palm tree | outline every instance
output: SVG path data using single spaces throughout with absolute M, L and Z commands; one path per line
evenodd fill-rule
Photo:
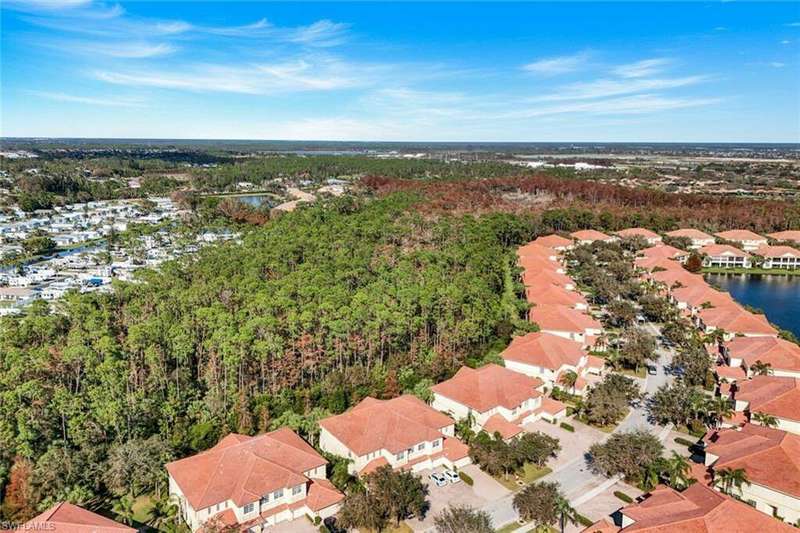
M 573 370 L 569 370 L 559 375 L 559 383 L 570 389 L 573 396 L 575 392 L 574 388 L 578 378 L 578 375 Z
M 750 371 L 755 375 L 759 375 L 763 376 L 770 375 L 773 373 L 770 363 L 765 363 L 760 360 L 756 360 L 750 367 Z
M 604 349 L 608 346 L 610 338 L 607 332 L 602 332 L 597 338 L 595 343 L 595 347 L 599 349 Z
M 704 343 L 708 344 L 712 343 L 718 345 L 722 344 L 724 340 L 726 333 L 723 329 L 719 328 L 705 335 Z
M 657 460 L 644 467 L 642 471 L 641 488 L 646 491 L 650 491 L 658 485 L 660 480 L 663 465 L 661 460 Z
M 745 470 L 740 468 L 737 469 L 723 468 L 716 472 L 715 480 L 715 484 L 721 487 L 722 490 L 725 494 L 732 495 L 732 489 L 735 487 L 740 494 L 741 492 L 741 487 L 745 484 L 749 484 L 749 480 Z
M 124 495 L 113 504 L 113 511 L 125 525 L 132 525 L 134 521 L 134 511 L 133 507 L 134 501 L 130 495 Z
M 757 412 L 752 415 L 752 419 L 759 424 L 765 427 L 774 428 L 778 427 L 779 423 L 778 418 L 772 415 L 765 413 Z
M 670 458 L 666 460 L 665 465 L 666 466 L 665 473 L 668 479 L 668 483 L 672 488 L 679 489 L 686 488 L 690 483 L 690 479 L 689 475 L 691 468 L 689 461 L 684 457 L 673 450 Z
M 709 426 L 719 428 L 724 420 L 724 419 L 733 415 L 733 407 L 729 399 L 721 397 L 716 397 L 708 400 L 708 416 Z
M 556 497 L 555 509 L 559 518 L 560 532 L 564 533 L 565 528 L 567 523 L 578 525 L 578 512 L 572 507 L 567 499 L 560 495 Z

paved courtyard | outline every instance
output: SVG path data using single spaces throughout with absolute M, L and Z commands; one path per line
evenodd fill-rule
M 613 492 L 618 491 L 624 493 L 634 499 L 641 495 L 642 491 L 634 487 L 621 482 L 618 482 L 581 505 L 577 505 L 576 509 L 580 514 L 594 521 L 607 517 L 614 512 L 628 504 L 624 502 L 615 496 Z M 570 533 L 583 531 L 583 526 L 578 526 L 572 525 L 565 530 Z
M 292 521 L 280 523 L 268 529 L 269 533 L 319 533 L 318 525 L 316 528 L 306 517 L 301 517 Z
M 475 465 L 469 465 L 460 469 L 474 480 L 474 485 L 470 486 L 463 482 L 455 483 L 449 483 L 442 487 L 438 487 L 430 481 L 428 476 L 433 470 L 426 470 L 419 472 L 429 489 L 428 500 L 431 506 L 424 520 L 414 519 L 405 521 L 416 532 L 434 531 L 434 517 L 450 504 L 468 505 L 477 508 L 482 508 L 494 501 L 502 501 L 510 492 L 488 475 L 483 472 Z M 444 471 L 440 467 L 435 471 Z
M 558 457 L 549 461 L 548 465 L 552 470 L 556 471 L 561 467 L 585 455 L 592 444 L 602 441 L 609 436 L 606 433 L 571 419 L 565 421 L 575 428 L 575 432 L 570 432 L 558 426 L 542 420 L 527 424 L 523 428 L 528 432 L 541 432 L 558 439 L 561 447 Z

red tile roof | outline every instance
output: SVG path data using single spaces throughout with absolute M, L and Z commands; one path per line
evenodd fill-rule
M 584 529 L 581 533 L 616 533 L 620 531 L 620 528 L 615 525 L 611 522 L 606 519 L 601 519 Z
M 574 239 L 581 241 L 606 241 L 614 239 L 608 235 L 593 229 L 588 230 L 581 230 L 570 233 L 570 236 Z
M 384 456 L 380 456 L 370 461 L 359 471 L 359 475 L 364 475 L 369 474 L 375 471 L 384 466 L 390 465 L 388 461 Z
M 663 283 L 671 289 L 677 282 L 684 286 L 700 284 L 706 285 L 704 278 L 700 275 L 691 273 L 681 267 L 682 268 L 674 268 L 652 273 L 649 277 L 654 280 Z
M 542 396 L 541 392 L 536 389 L 542 385 L 542 381 L 507 369 L 495 364 L 489 364 L 477 369 L 462 366 L 452 378 L 431 387 L 432 391 L 482 413 L 499 406 L 509 409 L 514 409 L 521 405 L 525 400 Z
M 688 228 L 684 229 L 680 229 L 672 231 L 666 233 L 667 236 L 676 237 L 686 237 L 693 240 L 712 240 L 715 238 L 713 236 L 696 229 Z
M 570 277 L 565 274 L 556 272 L 555 270 L 547 269 L 548 270 L 528 271 L 524 271 L 522 277 L 523 283 L 526 287 L 533 286 L 538 286 L 544 283 L 549 283 L 561 286 L 574 285 L 574 281 Z
M 796 498 L 800 497 L 800 437 L 783 431 L 746 423 L 741 429 L 725 429 L 713 432 L 705 437 L 706 453 L 719 457 L 711 467 L 716 471 L 723 468 L 744 469 L 750 482 L 773 489 Z
M 541 330 L 557 331 L 561 331 L 584 334 L 586 329 L 591 329 L 602 330 L 602 325 L 588 314 L 584 312 L 570 307 L 558 305 L 536 305 L 529 313 L 530 320 L 538 324 Z
M 347 412 L 321 420 L 320 425 L 356 454 L 360 456 L 381 449 L 387 449 L 394 454 L 424 441 L 429 442 L 442 437 L 442 429 L 454 424 L 451 418 L 437 411 L 413 395 L 404 395 L 390 400 L 380 400 L 368 397 Z
M 768 234 L 767 236 L 775 240 L 780 241 L 791 241 L 800 242 L 800 230 L 785 230 L 787 231 L 782 231 Z
M 540 256 L 535 256 L 529 255 L 521 257 L 518 261 L 518 265 L 525 271 L 530 271 L 534 272 L 545 271 L 557 272 L 559 270 L 564 268 L 559 263 Z
M 712 244 L 701 247 L 698 251 L 702 254 L 712 257 L 726 256 L 735 257 L 750 257 L 750 254 L 740 249 L 728 244 Z
M 689 255 L 689 253 L 683 250 L 677 248 L 670 245 L 660 244 L 645 249 L 639 252 L 644 258 L 668 258 L 670 259 Z
M 313 447 L 287 428 L 282 428 L 272 432 L 253 437 L 235 434 L 228 435 L 212 448 L 196 455 L 166 464 L 168 471 L 195 510 L 200 510 L 226 500 L 231 500 L 239 506 L 255 501 L 265 494 L 274 490 L 298 485 L 309 480 L 303 473 L 328 463 Z
M 548 397 L 542 398 L 542 404 L 540 410 L 551 415 L 556 415 L 561 412 L 566 411 L 567 405 L 557 400 Z
M 513 339 L 511 343 L 500 355 L 503 359 L 548 369 L 555 371 L 566 365 L 577 367 L 580 361 L 586 354 L 579 344 L 570 340 L 553 334 L 542 332 L 534 332 Z
M 588 303 L 583 295 L 578 292 L 566 289 L 562 286 L 546 283 L 528 287 L 526 294 L 529 302 L 539 305 L 561 305 L 573 307 L 581 304 L 588 307 Z
M 700 307 L 707 303 L 714 307 L 728 306 L 736 304 L 735 300 L 726 292 L 719 291 L 706 284 L 695 284 L 685 287 L 677 288 L 671 291 L 672 296 L 678 301 L 685 303 L 692 307 Z
M 67 502 L 60 502 L 19 527 L 19 531 L 47 531 L 57 533 L 136 533 L 135 529 L 118 523 L 110 519 Z
M 766 240 L 766 238 L 749 230 L 729 230 L 715 233 L 715 236 L 730 241 L 751 241 Z
M 746 375 L 742 367 L 733 367 L 724 365 L 720 365 L 713 368 L 718 376 L 729 380 L 733 380 L 738 381 L 746 379 Z
M 487 419 L 482 428 L 485 431 L 490 435 L 494 435 L 495 433 L 499 433 L 504 441 L 518 435 L 523 431 L 521 427 L 508 421 L 501 414 L 495 414 Z
M 781 418 L 800 422 L 800 379 L 788 377 L 764 376 L 756 376 L 751 379 L 739 382 L 734 396 L 736 400 L 749 402 L 748 410 L 752 413 L 762 412 Z
M 737 304 L 730 305 L 705 309 L 701 309 L 698 313 L 704 324 L 723 330 L 728 333 L 773 335 L 777 336 L 777 330 L 770 325 L 766 318 L 762 315 L 753 313 L 744 309 Z
M 766 258 L 776 258 L 787 257 L 800 258 L 800 250 L 789 246 L 781 246 L 761 245 L 754 253 Z
M 792 527 L 769 516 L 743 503 L 721 494 L 700 483 L 695 483 L 681 493 L 662 485 L 655 489 L 640 503 L 629 505 L 620 511 L 636 523 L 622 529 L 623 532 L 634 531 L 652 533 L 749 533 L 753 532 L 768 533 L 787 533 L 793 531 Z
M 615 234 L 623 238 L 639 236 L 647 239 L 660 238 L 658 234 L 646 228 L 637 227 L 635 228 L 629 228 L 618 231 Z
M 775 337 L 735 337 L 725 345 L 731 357 L 745 361 L 748 367 L 759 360 L 764 363 L 769 363 L 773 370 L 783 370 L 795 372 L 800 372 L 800 346 L 788 341 Z
M 344 496 L 331 482 L 326 479 L 313 479 L 309 486 L 306 498 L 306 504 L 310 510 L 316 512 L 336 504 L 343 500 Z
M 552 248 L 562 248 L 571 246 L 573 244 L 571 240 L 556 234 L 552 234 L 548 235 L 539 237 L 532 242 L 535 244 Z
M 553 248 L 532 242 L 518 248 L 517 255 L 519 258 L 532 257 L 539 257 L 547 259 L 554 256 L 558 256 L 558 252 Z

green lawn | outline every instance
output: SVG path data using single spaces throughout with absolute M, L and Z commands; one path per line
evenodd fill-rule
M 646 378 L 646 368 L 642 367 L 637 371 L 633 369 L 622 369 L 616 371 L 621 374 L 642 379 Z
M 494 477 L 495 480 L 509 490 L 513 492 L 519 491 L 527 485 L 552 472 L 552 470 L 548 467 L 539 467 L 531 463 L 526 463 L 522 470 L 521 475 L 517 476 L 510 474 L 507 480 L 502 474 L 498 476 Z M 518 484 L 518 479 L 522 481 L 522 485 Z
M 494 530 L 497 533 L 509 533 L 518 530 L 521 526 L 516 522 L 512 522 L 508 524 L 507 524 L 499 529 Z
M 145 524 L 151 519 L 150 512 L 153 504 L 151 495 L 141 495 L 135 499 L 133 504 L 134 520 L 140 523 Z

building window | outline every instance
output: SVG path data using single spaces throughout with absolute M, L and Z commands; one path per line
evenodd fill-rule
M 418 446 L 418 451 L 422 451 L 424 448 L 424 443 L 420 443 Z
M 264 505 L 269 502 L 269 494 L 265 494 L 260 500 L 260 504 L 263 505 Z
M 402 460 L 404 457 L 406 452 L 402 451 L 395 455 L 397 460 Z
M 440 442 L 437 438 L 437 440 L 433 441 L 433 446 L 434 448 L 438 448 L 440 444 Z
M 299 485 L 292 488 L 292 495 L 297 495 L 301 493 L 302 491 L 302 485 Z
M 273 493 L 273 499 L 278 499 L 282 497 L 283 497 L 283 489 L 279 489 Z
M 244 505 L 244 514 L 248 514 L 254 511 L 255 505 L 254 503 L 249 503 Z

